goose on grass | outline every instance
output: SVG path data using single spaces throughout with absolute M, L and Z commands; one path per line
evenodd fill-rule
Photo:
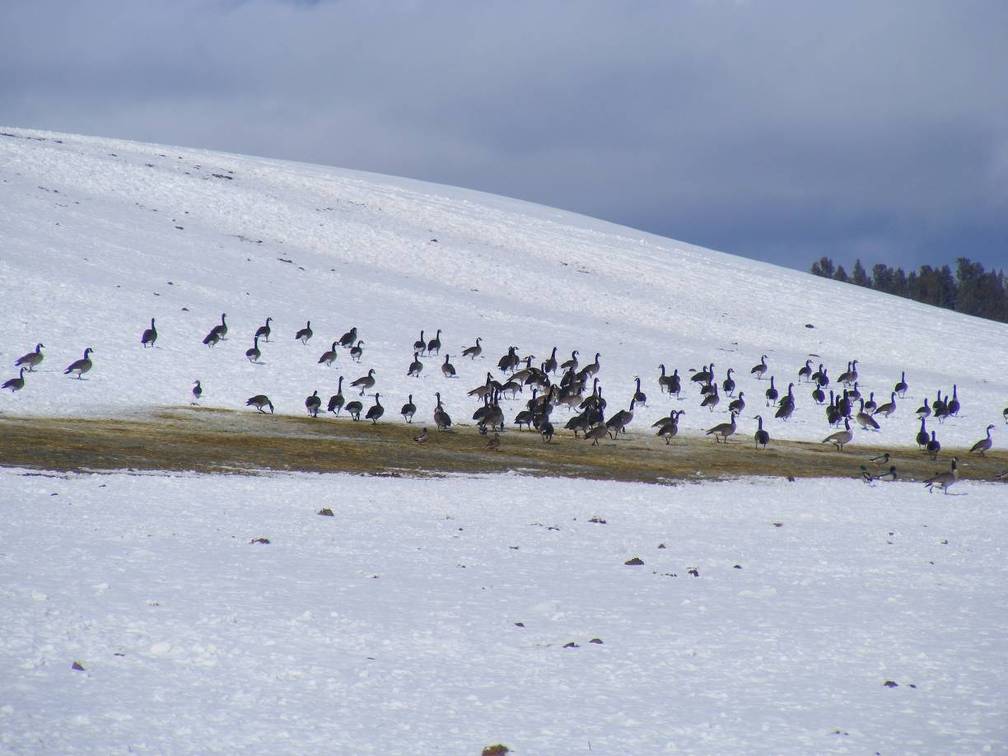
M 849 420 L 844 417 L 844 430 L 833 433 L 824 438 L 820 443 L 830 443 L 834 445 L 838 451 L 843 452 L 844 446 L 852 441 L 854 433 L 851 429 Z
M 754 437 L 756 448 L 763 448 L 765 449 L 770 439 L 768 432 L 763 429 L 763 418 L 758 414 L 755 418 L 758 422 L 758 428 L 754 435 Z
M 359 421 L 361 412 L 363 411 L 363 404 L 358 400 L 353 400 L 345 405 L 345 409 L 351 417 L 354 422 Z
M 270 413 L 273 414 L 274 410 L 274 406 L 266 394 L 260 394 L 251 397 L 246 401 L 246 406 L 251 406 L 255 408 L 261 413 L 265 413 L 265 407 L 269 406 Z
M 339 376 L 337 392 L 330 397 L 327 407 L 327 411 L 337 415 L 337 416 L 345 404 L 345 398 L 342 392 L 343 376 Z
M 736 414 L 733 412 L 729 423 L 722 423 L 714 426 L 706 431 L 706 435 L 713 436 L 716 443 L 728 443 L 728 437 L 734 434 L 737 429 L 736 418 Z
M 369 408 L 366 414 L 366 419 L 372 420 L 373 425 L 377 423 L 378 419 L 380 419 L 384 413 L 384 408 L 380 403 L 380 393 L 375 393 L 375 404 Z
M 408 401 L 402 405 L 400 412 L 406 422 L 410 424 L 417 410 L 412 398 L 412 394 L 408 394 Z
M 436 393 L 436 406 L 434 410 L 434 419 L 436 427 L 440 431 L 446 431 L 452 426 L 452 419 L 443 406 L 440 393 Z
M 318 391 L 316 388 L 311 396 L 305 398 L 305 406 L 308 413 L 311 417 L 317 418 L 319 410 L 321 406 L 321 399 L 318 395 Z
M 995 427 L 993 424 L 989 424 L 986 429 L 986 438 L 982 439 L 974 444 L 970 450 L 971 453 L 977 453 L 981 456 L 984 456 L 986 451 L 990 450 L 992 446 L 991 432 Z

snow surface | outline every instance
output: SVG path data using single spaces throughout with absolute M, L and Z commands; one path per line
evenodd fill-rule
M 478 754 L 485 745 L 503 741 L 517 754 L 776 753 L 1004 753 L 1008 735 L 1008 708 L 1003 486 L 963 482 L 957 495 L 929 495 L 920 484 L 863 485 L 858 481 L 800 480 L 792 484 L 760 479 L 671 487 L 507 476 L 414 480 L 344 476 L 47 475 L 10 469 L 0 471 L 4 519 L 0 561 L 0 751 L 23 753 L 219 752 L 381 754 Z
M 937 428 L 943 445 L 972 445 L 1008 403 L 1008 327 L 528 203 L 455 188 L 332 168 L 149 144 L 6 128 L 0 130 L 0 289 L 11 294 L 0 337 L 0 362 L 12 378 L 14 360 L 43 341 L 46 359 L 21 392 L 0 394 L 0 413 L 23 415 L 123 415 L 188 402 L 192 380 L 202 380 L 208 406 L 241 407 L 254 394 L 267 393 L 281 413 L 303 413 L 303 401 L 316 387 L 325 400 L 342 374 L 349 381 L 375 367 L 387 421 L 397 421 L 396 409 L 413 393 L 419 420 L 430 422 L 436 390 L 457 422 L 476 409 L 464 392 L 481 382 L 511 344 L 543 361 L 555 345 L 562 359 L 578 348 L 583 365 L 601 351 L 601 382 L 611 410 L 628 404 L 638 374 L 649 399 L 630 429 L 641 431 L 674 406 L 688 410 L 680 428 L 701 431 L 725 419 L 727 400 L 713 415 L 700 409 L 692 386 L 681 403 L 661 396 L 656 382 L 659 362 L 684 374 L 713 361 L 719 380 L 730 366 L 749 403 L 739 431 L 751 433 L 767 386 L 750 378 L 749 369 L 765 352 L 782 395 L 807 358 L 826 363 L 834 380 L 852 359 L 860 360 L 861 389 L 883 403 L 904 369 L 911 389 L 873 443 L 911 446 L 919 426 L 912 412 L 925 400 L 958 384 L 962 415 Z M 767 419 L 771 437 L 820 440 L 829 432 L 822 409 L 813 405 L 808 384 L 797 386 L 798 407 L 790 423 Z M 420 328 L 430 340 L 438 329 L 460 377 L 450 382 L 438 370 L 443 357 L 425 357 L 422 379 L 405 378 Z M 363 362 L 356 366 L 344 349 L 331 369 L 316 363 L 323 351 L 354 324 L 365 342 Z M 262 345 L 262 365 L 245 360 L 254 330 L 271 315 L 275 342 Z M 224 311 L 229 314 L 229 338 L 211 350 L 200 342 Z M 61 374 L 90 345 L 95 368 L 80 382 Z M 160 335 L 155 349 L 143 351 L 138 341 L 153 316 Z M 473 363 L 459 357 L 478 335 L 484 337 L 484 358 Z M 316 335 L 306 347 L 292 337 L 309 319 Z M 527 394 L 505 410 L 510 421 Z

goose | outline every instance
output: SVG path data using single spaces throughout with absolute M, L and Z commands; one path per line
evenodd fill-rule
M 681 399 L 681 379 L 676 368 L 669 379 L 668 390 L 669 395 L 674 394 L 679 399 Z
M 309 415 L 317 418 L 318 412 L 321 406 L 321 399 L 318 395 L 318 390 L 316 389 L 313 394 L 305 399 L 305 406 Z
M 253 347 L 246 351 L 245 355 L 251 363 L 257 363 L 261 355 L 260 349 L 258 347 L 259 336 L 255 336 Z
M 795 399 L 793 393 L 793 383 L 789 383 L 787 394 L 780 400 L 777 411 L 774 417 L 785 421 L 789 420 L 795 409 Z
M 952 416 L 956 416 L 960 408 L 960 403 L 957 396 L 957 386 L 954 384 L 952 399 L 947 403 L 948 415 Z
M 550 442 L 555 434 L 554 427 L 548 419 L 542 422 L 539 428 L 540 434 L 545 442 Z
M 669 445 L 673 437 L 677 435 L 678 431 L 678 427 L 679 415 L 684 414 L 684 411 L 673 411 L 667 419 L 660 426 L 656 435 L 665 439 L 667 445 Z
M 416 406 L 413 402 L 412 398 L 412 394 L 408 394 L 408 402 L 403 404 L 400 413 L 407 423 L 411 423 L 412 419 L 416 412 Z
M 359 363 L 361 359 L 363 352 L 363 347 L 364 343 L 362 340 L 358 340 L 357 344 L 350 349 L 351 358 L 355 361 Z
M 744 392 L 740 391 L 738 397 L 728 404 L 728 408 L 730 412 L 734 412 L 737 414 L 741 414 L 746 405 L 744 398 Z
M 77 378 L 81 379 L 83 374 L 91 370 L 92 366 L 92 361 L 89 356 L 94 350 L 90 347 L 85 349 L 83 357 L 73 362 L 64 370 L 64 374 L 69 374 L 73 372 L 77 372 Z
M 932 403 L 933 415 L 939 422 L 944 422 L 945 419 L 950 416 L 948 402 L 948 395 L 946 394 L 944 398 Z
M 384 414 L 384 409 L 380 403 L 380 393 L 375 393 L 375 404 L 369 408 L 366 414 L 366 419 L 371 420 L 373 424 L 376 424 L 378 419 Z
M 733 394 L 736 387 L 736 383 L 732 376 L 733 369 L 729 368 L 726 374 L 726 378 L 722 381 L 722 388 L 725 394 L 731 397 Z
M 408 369 L 407 376 L 419 378 L 424 367 L 422 362 L 418 361 L 419 353 L 414 351 L 414 359 Z
M 330 350 L 325 351 L 320 357 L 317 362 L 317 364 L 323 364 L 328 367 L 338 358 L 338 342 L 332 342 Z
M 798 382 L 810 382 L 812 374 L 811 361 L 807 359 L 803 368 L 799 369 L 798 374 Z
M 920 448 L 920 449 L 925 450 L 930 437 L 926 427 L 926 418 L 922 417 L 920 418 L 921 424 L 920 429 L 916 436 L 916 442 Z
M 605 423 L 598 423 L 598 424 L 589 429 L 584 432 L 584 439 L 592 441 L 592 446 L 598 446 L 600 440 L 608 435 L 608 429 Z
M 821 388 L 825 388 L 829 385 L 830 381 L 827 370 L 822 363 L 819 363 L 817 370 L 812 376 L 812 380 Z
M 692 383 L 709 384 L 713 378 L 713 374 L 714 362 L 709 365 L 706 365 L 700 370 L 691 375 L 690 380 Z
M 844 446 L 852 441 L 853 437 L 853 432 L 850 427 L 850 423 L 848 419 L 844 418 L 845 429 L 831 434 L 822 440 L 821 443 L 831 443 L 836 447 L 838 451 L 842 452 Z
M 331 396 L 328 402 L 327 411 L 338 415 L 345 403 L 345 398 L 342 392 L 343 377 L 341 375 L 339 378 L 337 393 Z
M 848 364 L 848 370 L 837 379 L 846 385 L 854 384 L 858 378 L 857 366 L 858 360 L 854 360 Z
M 363 406 L 361 402 L 357 400 L 353 400 L 346 404 L 345 409 L 351 417 L 354 422 L 359 421 L 361 411 L 363 410 Z
M 271 317 L 267 317 L 264 325 L 260 326 L 256 331 L 254 335 L 256 337 L 260 337 L 264 339 L 264 341 L 269 342 L 269 337 L 271 333 Z
M 891 392 L 891 397 L 890 401 L 876 408 L 873 414 L 876 415 L 881 415 L 888 418 L 896 410 L 896 391 Z
M 513 346 L 510 346 L 507 354 L 502 357 L 498 362 L 498 367 L 501 372 L 506 373 L 511 372 L 521 361 L 516 352 L 517 348 Z
M 25 384 L 24 374 L 26 371 L 26 367 L 21 367 L 19 373 L 19 377 L 10 379 L 4 382 L 0 390 L 9 388 L 13 393 L 22 389 Z
M 558 366 L 556 355 L 557 351 L 557 347 L 555 345 L 552 349 L 551 356 L 546 360 L 542 366 L 542 371 L 547 374 L 551 373 L 555 374 Z
M 510 376 L 510 380 L 520 383 L 525 383 L 526 379 L 531 376 L 536 369 L 531 366 L 533 355 L 528 355 L 524 360 L 526 367 L 516 371 Z
M 862 396 L 860 391 L 858 382 L 855 381 L 852 388 L 848 389 L 848 394 L 849 398 L 853 401 L 858 401 Z
M 414 435 L 413 439 L 416 443 L 421 444 L 425 443 L 429 439 L 429 434 L 428 430 L 425 426 L 418 435 Z
M 446 431 L 451 427 L 452 421 L 449 415 L 442 405 L 440 393 L 436 393 L 437 402 L 434 412 L 434 418 L 437 429 L 441 431 Z
M 1005 420 L 1005 423 L 1008 424 L 1008 407 L 1005 407 L 1002 414 Z
M 763 429 L 763 418 L 758 414 L 755 418 L 758 422 L 758 428 L 754 435 L 754 437 L 756 448 L 763 448 L 765 449 L 769 441 L 769 433 Z
M 908 385 L 905 379 L 905 371 L 901 371 L 901 378 L 895 385 L 893 391 L 898 394 L 902 399 L 905 395 L 905 394 L 908 389 Z
M 926 398 L 925 399 L 922 405 L 916 410 L 916 414 L 918 419 L 924 419 L 928 417 L 932 414 L 931 408 Z
M 343 334 L 339 341 L 339 345 L 344 348 L 351 348 L 357 340 L 358 334 L 357 327 L 353 326 L 349 331 Z
M 659 365 L 660 374 L 658 379 L 658 383 L 661 393 L 666 393 L 671 383 L 671 376 L 666 375 L 666 368 L 663 363 Z
M 150 327 L 142 332 L 141 343 L 144 348 L 150 347 L 153 348 L 157 339 L 158 335 L 155 325 L 155 319 L 152 317 Z
M 822 405 L 825 401 L 825 394 L 821 386 L 817 385 L 812 393 L 812 397 L 817 404 Z
M 872 414 L 876 413 L 878 407 L 877 403 L 874 399 L 874 392 L 872 391 L 869 396 L 868 400 L 864 402 L 864 410 Z
M 774 376 L 770 376 L 770 387 L 765 391 L 766 401 L 766 406 L 770 407 L 772 403 L 776 403 L 779 396 L 779 393 L 775 387 L 774 382 Z
M 421 353 L 425 353 L 427 346 L 427 342 L 424 336 L 424 331 L 423 328 L 420 332 L 420 336 L 418 340 L 415 341 L 413 347 L 414 351 Z
M 274 411 L 273 405 L 267 395 L 260 394 L 251 397 L 247 401 L 245 405 L 255 407 L 260 413 L 265 413 L 264 407 L 269 407 L 271 415 Z
M 705 383 L 701 385 L 700 390 L 700 396 L 704 397 L 714 392 L 716 387 L 716 382 L 713 375 L 711 375 L 711 379 Z
M 46 347 L 41 343 L 37 343 L 35 349 L 18 358 L 14 364 L 15 367 L 25 366 L 28 372 L 34 372 L 34 368 L 38 366 L 43 361 L 44 356 L 40 350 Z
M 706 431 L 707 436 L 713 435 L 716 443 L 728 443 L 728 437 L 734 434 L 737 428 L 736 421 L 736 414 L 733 412 L 729 423 L 722 423 L 715 426 Z M 722 441 L 719 441 L 719 436 Z
M 221 318 L 221 323 L 215 326 L 214 327 L 211 332 L 216 332 L 218 336 L 218 340 L 223 340 L 226 338 L 228 331 L 228 327 L 226 321 L 226 313 L 222 313 Z
M 985 452 L 992 447 L 991 431 L 996 427 L 992 424 L 989 424 L 986 429 L 986 438 L 981 440 L 974 444 L 970 450 L 971 453 L 979 453 L 980 456 L 985 456 Z
M 440 337 L 441 329 L 437 329 L 436 335 L 434 339 L 430 340 L 427 345 L 427 354 L 439 354 L 441 346 L 441 342 Z
M 641 389 L 641 380 L 639 376 L 635 377 L 636 383 L 636 390 L 633 397 L 637 404 L 642 406 L 646 406 L 646 395 Z
M 204 338 L 202 342 L 204 344 L 211 348 L 221 341 L 221 338 L 216 325 Z
M 763 354 L 761 357 L 760 363 L 751 368 L 751 375 L 755 376 L 760 381 L 768 370 L 767 359 L 767 355 Z
M 880 426 L 870 413 L 866 412 L 864 408 L 864 401 L 861 399 L 860 408 L 856 415 L 856 420 L 863 430 L 880 431 Z
M 462 353 L 463 357 L 469 356 L 473 360 L 482 353 L 481 338 L 477 336 L 476 343 L 472 346 L 465 348 Z
M 932 461 L 936 460 L 937 456 L 941 449 L 941 445 L 936 436 L 936 432 L 932 429 L 930 438 L 926 445 L 926 451 L 931 457 Z
M 203 391 L 200 380 L 196 380 L 191 391 L 193 399 L 193 404 L 197 403 L 200 399 L 203 393 Z
M 949 471 L 939 473 L 923 482 L 931 494 L 936 487 L 947 494 L 950 487 L 957 482 L 959 477 L 958 470 L 958 458 L 953 456 Z
M 701 407 L 707 407 L 712 413 L 714 409 L 719 403 L 720 399 L 718 392 L 717 384 L 712 384 L 712 391 L 704 399 L 701 403 Z
M 300 329 L 295 335 L 295 339 L 300 341 L 305 345 L 312 338 L 313 334 L 309 320 L 306 324 L 305 328 Z
M 577 371 L 579 364 L 578 358 L 579 354 L 578 350 L 573 350 L 572 353 L 571 358 L 567 360 L 560 365 L 560 369 L 564 371 L 571 370 Z
M 600 371 L 600 353 L 597 352 L 593 363 L 590 363 L 583 368 L 581 372 L 587 377 L 593 377 Z
M 363 396 L 366 390 L 374 387 L 376 380 L 374 377 L 375 370 L 373 368 L 369 370 L 367 375 L 358 378 L 350 384 L 351 386 L 360 388 L 360 395 Z
M 898 477 L 895 465 L 890 465 L 888 470 L 875 476 L 876 480 L 891 482 L 897 481 Z
M 592 415 L 591 410 L 587 410 L 569 419 L 565 425 L 565 429 L 573 431 L 575 438 L 578 438 L 578 432 L 587 432 L 591 424 L 590 420 Z
M 625 428 L 633 420 L 636 401 L 632 396 L 628 410 L 621 410 L 612 415 L 606 423 L 606 427 L 610 432 L 613 438 L 616 439 L 621 432 L 625 434 Z
M 444 362 L 441 367 L 441 371 L 446 378 L 452 378 L 456 377 L 456 371 L 454 367 L 450 362 L 450 355 L 446 355 Z
M 841 416 L 846 418 L 850 418 L 852 413 L 852 404 L 848 390 L 844 389 L 843 396 L 837 401 L 837 408 Z

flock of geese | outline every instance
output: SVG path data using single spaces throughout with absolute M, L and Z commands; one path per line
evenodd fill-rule
M 512 421 L 520 429 L 535 430 L 549 443 L 556 433 L 552 413 L 562 406 L 571 414 L 562 427 L 595 446 L 604 438 L 618 439 L 634 421 L 635 408 L 648 402 L 638 376 L 626 407 L 609 412 L 600 381 L 601 354 L 596 352 L 592 361 L 583 364 L 577 349 L 561 362 L 555 346 L 547 359 L 534 365 L 534 355 L 521 356 L 513 345 L 497 361 L 500 380 L 489 370 L 483 382 L 467 392 L 478 404 L 471 416 L 481 434 L 490 436 L 487 448 L 496 449 L 507 422 L 502 400 L 515 398 L 529 388 L 532 394 Z M 836 429 L 821 440 L 842 452 L 854 437 L 854 425 L 871 432 L 896 413 L 909 389 L 904 371 L 885 397 L 876 402 L 875 391 L 862 391 L 857 360 L 849 361 L 846 370 L 832 380 L 825 365 L 808 360 L 781 394 L 765 354 L 749 370 L 750 379 L 768 383 L 764 391 L 764 412 L 786 423 L 797 409 L 796 387 L 811 386 L 810 397 L 814 405 L 821 407 L 828 425 Z M 748 406 L 744 391 L 738 390 L 732 367 L 720 379 L 713 361 L 684 377 L 660 363 L 657 384 L 661 393 L 680 400 L 688 386 L 698 391 L 699 409 L 712 411 L 726 400 L 730 421 L 715 424 L 704 432 L 718 444 L 726 444 L 739 433 L 738 420 Z M 349 383 L 350 401 L 343 392 L 344 377 L 339 376 L 337 392 L 329 397 L 325 412 L 378 422 L 385 414 L 380 391 L 373 394 L 374 403 L 365 411 L 362 398 L 378 385 L 374 368 Z M 933 400 L 924 399 L 915 412 L 921 426 L 915 439 L 919 449 L 935 460 L 941 448 L 935 428 L 927 429 L 928 420 L 939 424 L 958 414 L 961 405 L 956 384 L 950 394 L 939 390 Z M 406 378 L 419 378 L 426 368 L 421 358 L 437 357 L 443 378 L 456 379 L 457 372 L 448 353 L 441 360 L 442 332 L 427 340 L 423 329 L 412 346 L 412 359 L 404 371 Z M 365 345 L 354 326 L 331 344 L 317 360 L 318 365 L 332 366 L 343 349 L 355 364 L 361 362 Z M 34 372 L 44 359 L 44 344 L 40 343 L 14 362 L 20 373 L 1 386 L 16 393 L 26 387 L 25 373 Z M 253 332 L 252 345 L 244 354 L 251 363 L 260 363 L 262 344 L 269 343 L 273 332 L 271 316 Z M 651 425 L 657 436 L 671 444 L 685 410 L 675 409 Z M 953 458 L 948 470 L 924 482 L 930 490 L 947 490 L 958 478 L 958 458 Z M 212 326 L 201 342 L 211 349 L 228 337 L 227 313 L 222 314 L 219 323 Z M 63 373 L 80 379 L 94 367 L 89 346 L 80 358 L 68 364 Z M 450 429 L 453 421 L 443 403 L 440 392 L 435 392 L 434 425 L 439 432 Z M 752 437 L 757 449 L 765 449 L 771 440 L 761 412 L 752 416 L 758 425 Z M 897 479 L 895 465 L 874 475 L 862 464 L 862 478 L 868 483 Z M 245 404 L 261 412 L 274 412 L 274 404 L 265 393 L 249 397 Z M 159 336 L 154 317 L 139 338 L 142 348 L 154 348 Z M 982 456 L 992 448 L 994 424 L 987 425 L 985 438 L 976 442 L 969 451 Z M 316 389 L 303 403 L 309 415 L 317 418 L 324 402 Z M 463 349 L 460 357 L 473 361 L 483 355 L 482 338 L 475 338 L 475 343 Z M 405 422 L 412 423 L 418 410 L 411 393 L 399 412 Z M 314 334 L 309 320 L 293 337 L 307 346 Z M 195 380 L 191 392 L 194 403 L 204 394 L 200 380 Z M 413 440 L 424 444 L 430 436 L 426 427 Z M 871 461 L 889 463 L 888 453 Z M 1008 424 L 1008 407 L 1002 415 Z

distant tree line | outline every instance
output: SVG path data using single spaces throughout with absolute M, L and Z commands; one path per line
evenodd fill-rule
M 938 269 L 926 264 L 908 274 L 900 268 L 891 267 L 881 263 L 873 265 L 870 276 L 858 259 L 849 275 L 842 265 L 836 265 L 829 257 L 823 257 L 811 265 L 811 271 L 814 275 L 845 282 L 967 314 L 1002 322 L 1008 322 L 1008 295 L 1003 271 L 986 271 L 983 265 L 963 257 L 957 258 L 955 275 L 947 264 Z

